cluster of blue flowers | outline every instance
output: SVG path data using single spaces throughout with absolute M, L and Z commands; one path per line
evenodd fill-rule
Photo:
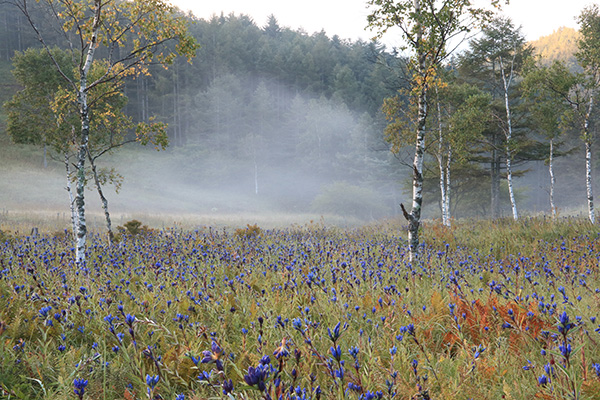
M 91 246 L 92 253 L 85 265 L 74 264 L 67 255 L 52 254 L 53 242 L 23 243 L 3 248 L 1 283 L 4 295 L 2 305 L 14 315 L 24 304 L 35 305 L 22 312 L 22 323 L 46 335 L 51 353 L 64 358 L 80 347 L 88 352 L 76 367 L 79 378 L 74 381 L 74 394 L 82 399 L 95 389 L 98 377 L 138 356 L 145 369 L 136 376 L 146 376 L 146 384 L 135 382 L 137 393 L 145 391 L 151 399 L 169 389 L 183 400 L 185 391 L 224 396 L 258 390 L 264 398 L 311 399 L 348 395 L 360 399 L 398 398 L 399 386 L 410 384 L 422 399 L 429 395 L 436 372 L 430 342 L 437 339 L 446 359 L 452 359 L 457 348 L 464 350 L 468 373 L 476 374 L 480 365 L 497 350 L 487 338 L 523 339 L 540 357 L 523 356 L 523 368 L 541 390 L 556 390 L 563 369 L 580 362 L 581 340 L 600 340 L 600 331 L 592 304 L 599 292 L 589 286 L 597 280 L 591 260 L 598 260 L 594 252 L 586 250 L 581 259 L 565 250 L 558 261 L 541 254 L 533 257 L 512 256 L 500 261 L 465 250 L 455 252 L 424 247 L 427 262 L 410 264 L 394 238 L 344 237 L 276 231 L 248 244 L 230 235 L 213 232 L 174 233 L 147 241 L 128 241 L 109 248 L 99 240 Z M 8 345 L 12 364 L 22 363 L 35 343 L 21 333 Z M 592 349 L 586 353 L 585 368 L 600 376 L 600 354 Z M 477 307 L 494 298 L 485 326 L 477 321 Z M 188 385 L 171 382 L 171 368 L 181 368 Z M 366 371 L 376 371 L 379 380 L 367 379 Z M 169 352 L 165 343 L 176 343 L 177 351 Z M 439 305 L 430 297 L 433 290 L 440 295 Z M 10 320 L 4 326 L 16 332 Z M 375 352 L 378 362 L 370 360 Z M 421 291 L 430 290 L 423 298 Z

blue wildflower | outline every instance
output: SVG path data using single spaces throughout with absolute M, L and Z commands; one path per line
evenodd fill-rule
M 592 364 L 592 366 L 593 367 L 595 372 L 598 378 L 599 377 L 600 379 L 600 364 L 596 363 Z
M 86 380 L 82 378 L 76 378 L 73 383 L 74 385 L 74 393 L 78 396 L 80 400 L 83 399 L 83 396 L 85 392 L 85 388 L 88 384 L 88 380 Z
M 234 390 L 234 386 L 232 380 L 230 379 L 228 380 L 224 380 L 222 384 L 222 390 L 223 394 L 227 395 L 233 391 Z
M 567 314 L 565 310 L 560 316 L 559 319 L 559 323 L 557 327 L 560 334 L 566 335 L 570 329 L 571 330 L 575 325 L 571 323 Z
M 338 345 L 334 347 L 332 346 L 330 349 L 330 351 L 333 357 L 339 362 L 341 359 L 341 349 L 339 345 Z
M 260 391 L 264 391 L 266 389 L 265 380 L 268 376 L 268 369 L 265 365 L 259 364 L 256 368 L 252 367 L 248 367 L 248 374 L 244 375 L 244 380 L 248 385 L 252 386 L 256 386 Z
M 125 318 L 126 323 L 131 327 L 135 321 L 136 319 L 135 315 L 127 314 Z

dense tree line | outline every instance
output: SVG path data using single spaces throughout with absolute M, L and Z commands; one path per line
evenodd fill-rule
M 308 210 L 327 211 L 344 193 L 359 187 L 370 192 L 361 197 L 375 203 L 371 212 L 364 212 L 362 205 L 348 205 L 344 212 L 376 217 L 400 211 L 399 206 L 411 172 L 410 161 L 402 150 L 414 146 L 414 139 L 393 136 L 413 123 L 417 105 L 412 100 L 405 58 L 376 42 L 349 41 L 320 32 L 312 34 L 280 26 L 273 15 L 263 27 L 245 15 L 218 15 L 207 20 L 181 14 L 189 22 L 189 31 L 201 46 L 193 60 L 177 59 L 170 67 L 150 66 L 149 73 L 126 79 L 122 88 L 128 100 L 123 109 L 133 122 L 167 122 L 172 167 L 178 171 L 174 179 L 210 188 L 227 183 L 234 193 L 260 197 L 277 197 L 276 205 L 286 210 Z M 539 170 L 548 153 L 549 142 L 536 120 L 522 84 L 533 49 L 509 21 L 501 19 L 496 31 L 488 28 L 486 40 L 473 41 L 463 54 L 447 61 L 429 86 L 429 122 L 421 128 L 427 134 L 424 170 L 424 204 L 437 204 L 449 216 L 500 216 L 515 213 L 531 168 Z M 0 64 L 8 65 L 17 53 L 40 45 L 17 11 L 8 4 L 0 4 Z M 567 142 L 564 151 L 582 147 L 576 131 L 567 129 L 560 142 Z M 66 44 L 49 30 L 48 43 L 66 49 Z M 560 42 L 560 52 L 566 54 L 570 38 Z M 438 207 L 425 207 L 426 215 L 435 216 Z M 38 5 L 30 11 L 43 17 L 45 10 Z M 548 200 L 532 195 L 541 209 Z M 493 44 L 503 40 L 512 45 L 498 49 Z M 396 126 L 385 120 L 384 111 L 395 118 Z M 509 191 L 512 177 L 518 178 L 515 190 Z M 537 178 L 530 192 L 540 192 Z M 387 124 L 387 143 L 382 135 Z M 338 184 L 345 181 L 355 188 Z M 392 155 L 389 148 L 400 150 Z
M 217 90 L 233 76 L 240 82 L 246 98 L 252 95 L 261 84 L 273 100 L 277 118 L 283 118 L 297 94 L 306 98 L 323 98 L 339 104 L 344 104 L 352 111 L 367 112 L 370 116 L 375 117 L 383 99 L 401 85 L 400 78 L 391 73 L 393 65 L 398 63 L 397 58 L 386 52 L 384 47 L 372 42 L 352 42 L 343 40 L 336 36 L 330 38 L 323 32 L 312 34 L 280 27 L 273 15 L 264 27 L 259 27 L 248 15 L 216 15 L 211 20 L 192 19 L 191 31 L 201 45 L 196 58 L 188 65 L 183 59 L 167 71 L 153 70 L 151 78 L 131 81 L 125 90 L 132 101 L 128 111 L 140 119 L 156 113 L 169 121 L 172 138 L 177 146 L 197 136 L 198 120 L 194 115 L 198 111 L 206 113 L 198 102 L 198 94 Z M 283 124 L 281 120 L 274 120 L 279 124 Z

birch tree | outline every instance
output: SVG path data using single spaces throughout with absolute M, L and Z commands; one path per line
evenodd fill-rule
M 600 8 L 595 4 L 584 9 L 579 17 L 580 29 L 580 38 L 578 42 L 579 49 L 576 55 L 578 61 L 583 70 L 583 73 L 573 73 L 562 63 L 555 63 L 549 68 L 541 69 L 536 78 L 545 89 L 552 92 L 569 110 L 562 115 L 565 124 L 569 124 L 579 131 L 585 150 L 585 181 L 588 212 L 588 218 L 591 223 L 595 223 L 595 215 L 592 176 L 592 148 L 594 140 L 594 134 L 593 123 L 596 97 L 600 84 Z M 555 109 L 551 111 L 557 116 L 559 110 Z
M 458 168 L 464 171 L 474 150 L 482 140 L 482 134 L 491 121 L 491 97 L 475 86 L 463 83 L 457 83 L 455 78 L 450 74 L 445 74 L 443 80 L 438 78 L 431 84 L 435 95 L 431 100 L 431 105 L 435 112 L 428 121 L 426 130 L 432 132 L 425 141 L 425 154 L 431 155 L 437 164 L 436 168 L 429 167 L 426 161 L 424 165 L 428 172 L 424 178 L 424 184 L 434 179 L 438 180 L 439 195 L 426 188 L 433 200 L 425 201 L 430 203 L 439 202 L 443 226 L 451 226 L 451 198 L 456 197 L 452 192 L 452 170 Z M 385 99 L 382 110 L 389 120 L 384 132 L 393 153 L 398 153 L 412 143 L 414 128 L 414 121 L 411 117 L 415 104 L 406 105 L 401 96 Z
M 560 136 L 567 129 L 566 124 L 568 120 L 570 93 L 574 87 L 577 79 L 562 62 L 557 61 L 548 67 L 532 65 L 528 66 L 523 82 L 523 92 L 528 102 L 527 107 L 532 116 L 534 129 L 546 137 L 549 145 L 549 150 L 547 160 L 549 175 L 549 200 L 552 218 L 556 218 L 557 210 L 554 199 L 556 182 L 554 168 L 554 160 L 559 153 L 558 149 L 561 144 Z
M 8 112 L 8 120 L 7 131 L 14 142 L 41 145 L 50 149 L 50 156 L 56 154 L 64 160 L 67 177 L 66 189 L 68 194 L 73 224 L 73 233 L 77 231 L 77 216 L 71 184 L 75 181 L 71 167 L 72 159 L 76 158 L 76 148 L 77 136 L 75 128 L 79 120 L 77 108 L 70 92 L 64 88 L 64 82 L 44 49 L 30 48 L 23 52 L 16 52 L 13 58 L 13 74 L 22 87 L 5 106 Z M 112 231 L 107 199 L 102 188 L 108 184 L 114 185 L 118 193 L 123 177 L 113 168 L 98 167 L 97 160 L 102 156 L 122 146 L 136 141 L 135 137 L 126 136 L 134 127 L 131 118 L 122 113 L 127 100 L 121 91 L 115 91 L 119 86 L 106 86 L 98 86 L 89 92 L 89 98 L 96 103 L 93 115 L 90 119 L 90 134 L 87 156 L 90 166 L 86 171 L 86 183 L 92 182 L 99 196 L 105 216 L 108 239 L 112 243 L 114 236 Z M 150 139 L 161 147 L 167 146 L 164 124 L 154 122 L 137 124 L 137 129 L 144 132 L 137 139 Z M 52 48 L 52 54 L 64 71 L 74 72 L 69 51 Z M 93 79 L 104 73 L 102 64 L 96 64 L 90 73 Z
M 79 121 L 77 132 L 77 153 L 75 166 L 76 182 L 75 206 L 77 211 L 76 248 L 75 261 L 85 262 L 87 229 L 85 209 L 86 164 L 90 135 L 90 120 L 101 97 L 92 101 L 88 98 L 91 91 L 99 87 L 107 87 L 101 92 L 110 93 L 121 90 L 119 86 L 125 77 L 148 73 L 148 66 L 153 63 L 171 64 L 178 53 L 190 57 L 194 55 L 197 46 L 194 39 L 189 35 L 184 21 L 172 6 L 162 0 L 136 0 L 130 1 L 104 0 L 38 0 L 47 8 L 47 17 L 53 21 L 71 50 L 72 64 L 76 66 L 74 77 L 60 65 L 54 57 L 46 40 L 48 33 L 39 29 L 40 23 L 30 11 L 31 0 L 9 0 L 21 11 L 65 83 L 66 98 L 77 106 Z M 92 80 L 91 71 L 95 64 L 104 71 Z M 168 42 L 177 42 L 174 48 L 167 46 Z M 103 57 L 98 57 L 98 50 L 102 50 Z
M 404 216 L 409 223 L 408 236 L 411 262 L 418 258 L 419 232 L 422 208 L 424 150 L 429 101 L 428 97 L 430 85 L 439 67 L 453 50 L 448 45 L 453 40 L 459 41 L 481 22 L 489 20 L 492 16 L 492 12 L 472 5 L 470 0 L 442 0 L 369 0 L 367 4 L 371 7 L 368 21 L 370 28 L 375 30 L 379 38 L 392 28 L 398 28 L 405 43 L 404 50 L 409 50 L 411 54 L 409 69 L 411 73 L 411 94 L 415 99 L 416 108 L 415 149 L 413 165 L 413 181 L 412 206 L 410 214 L 401 203 Z M 491 0 L 492 6 L 499 6 L 501 0 Z
M 502 78 L 503 86 L 504 101 L 506 113 L 506 123 L 504 128 L 504 132 L 506 139 L 506 168 L 508 188 L 512 211 L 513 219 L 518 221 L 518 212 L 514 194 L 512 174 L 513 145 L 512 140 L 513 136 L 513 132 L 511 110 L 509 92 L 515 77 L 515 65 L 516 51 L 510 56 L 510 60 L 506 61 L 501 54 L 498 60 Z
M 7 133 L 15 143 L 39 145 L 45 149 L 50 146 L 51 152 L 58 154 L 64 162 L 66 173 L 66 184 L 65 188 L 69 197 L 69 202 L 73 232 L 76 232 L 77 220 L 72 185 L 73 176 L 71 168 L 72 146 L 76 136 L 73 131 L 77 118 L 72 114 L 68 115 L 64 114 L 60 120 L 57 114 L 51 109 L 62 82 L 62 78 L 50 63 L 50 59 L 44 50 L 30 48 L 22 52 L 15 52 L 13 59 L 13 74 L 16 80 L 22 87 L 4 106 L 7 112 Z M 52 52 L 55 60 L 67 73 L 72 73 L 72 68 L 69 67 L 71 60 L 69 53 L 53 47 Z
M 578 42 L 579 50 L 576 55 L 578 61 L 585 73 L 581 84 L 576 87 L 576 91 L 572 105 L 574 111 L 577 115 L 581 128 L 581 133 L 585 146 L 586 186 L 588 209 L 588 217 L 591 223 L 595 223 L 595 217 L 592 178 L 592 158 L 593 130 L 591 126 L 592 118 L 595 107 L 595 100 L 597 92 L 600 87 L 600 7 L 594 3 L 583 10 L 578 19 L 580 26 L 580 38 Z
M 437 111 L 438 131 L 438 150 L 436 156 L 438 164 L 440 179 L 439 183 L 440 187 L 440 191 L 441 201 L 440 200 L 442 225 L 450 227 L 451 226 L 450 219 L 450 166 L 452 158 L 452 144 L 444 142 L 444 129 L 442 115 L 442 110 L 440 102 L 438 86 L 435 86 Z
M 498 153 L 503 150 L 506 170 L 506 176 L 513 219 L 518 220 L 518 210 L 515 197 L 513 179 L 513 166 L 514 156 L 518 149 L 518 142 L 515 138 L 515 128 L 513 108 L 516 97 L 514 93 L 525 61 L 531 56 L 533 49 L 527 45 L 520 28 L 515 28 L 510 18 L 498 17 L 483 29 L 482 37 L 471 41 L 471 49 L 462 56 L 460 62 L 462 68 L 471 70 L 498 103 L 496 115 L 498 129 L 501 133 L 491 132 L 492 137 L 490 141 L 492 164 L 492 216 L 497 218 L 497 210 L 499 206 L 499 180 L 500 162 Z M 498 136 L 504 137 L 503 144 L 498 140 Z
M 436 91 L 438 142 L 436 155 L 440 177 L 440 190 L 442 209 L 442 221 L 445 226 L 450 226 L 451 212 L 451 172 L 454 166 L 468 164 L 470 154 L 482 139 L 482 135 L 491 119 L 491 97 L 474 86 L 466 84 L 459 84 L 452 82 Z

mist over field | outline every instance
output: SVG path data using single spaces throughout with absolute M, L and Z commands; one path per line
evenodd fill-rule
M 382 123 L 366 126 L 359 116 L 343 105 L 333 106 L 325 101 L 291 96 L 294 109 L 285 116 L 269 116 L 258 121 L 241 112 L 234 118 L 219 121 L 204 108 L 189 111 L 188 115 L 196 121 L 190 125 L 185 145 L 173 145 L 163 151 L 131 144 L 99 160 L 99 167 L 115 168 L 124 178 L 118 194 L 110 184 L 104 188 L 115 223 L 120 224 L 131 218 L 171 221 L 193 221 L 192 225 L 261 223 L 277 226 L 276 219 L 286 223 L 305 223 L 312 220 L 341 225 L 354 225 L 400 215 L 399 203 L 410 204 L 410 156 L 408 152 L 393 157 L 382 137 Z M 35 147 L 5 143 L 1 151 L 3 160 L 14 162 L 0 181 L 0 200 L 4 212 L 41 212 L 68 224 L 69 213 L 64 164 L 49 153 L 48 168 L 43 168 L 43 149 Z M 525 213 L 548 212 L 548 167 L 541 161 L 525 163 L 518 167 L 526 173 L 516 179 L 518 204 Z M 577 151 L 557 163 L 557 204 L 563 214 L 583 213 L 585 190 L 583 182 L 568 177 L 582 175 L 583 161 Z M 103 226 L 101 204 L 91 181 L 85 198 L 93 228 Z M 469 214 L 454 213 L 458 216 L 487 216 L 489 204 L 485 190 Z M 252 86 L 240 86 L 240 93 L 236 109 L 251 103 Z M 438 218 L 439 206 L 433 202 L 424 209 L 426 218 Z M 439 188 L 434 182 L 427 187 L 432 197 Z M 504 214 L 509 215 L 506 193 L 503 189 Z M 457 196 L 458 206 L 474 200 Z M 572 207 L 572 197 L 579 199 L 580 210 Z M 197 97 L 209 103 L 204 92 Z M 202 114 L 209 116 L 209 123 L 201 119 Z M 231 135 L 242 137 L 240 141 L 232 140 Z M 297 152 L 303 153 L 303 158 L 296 157 Z
M 218 82 L 237 85 L 234 93 L 227 92 L 227 99 L 208 98 L 206 91 L 197 94 L 197 100 L 203 107 L 186 112 L 186 117 L 192 120 L 186 133 L 186 145 L 173 143 L 164 152 L 132 143 L 98 160 L 99 167 L 113 168 L 124 177 L 118 194 L 112 184 L 104 187 L 110 210 L 114 215 L 166 216 L 183 219 L 196 215 L 196 221 L 231 221 L 239 224 L 261 221 L 271 224 L 270 214 L 286 222 L 304 222 L 321 219 L 336 224 L 357 224 L 392 215 L 403 196 L 398 181 L 404 168 L 390 153 L 387 145 L 373 127 L 365 127 L 366 122 L 342 104 L 334 104 L 322 99 L 305 99 L 300 96 L 284 95 L 291 103 L 279 115 L 272 105 L 265 105 L 266 112 L 257 118 L 251 115 L 256 89 L 250 84 L 242 85 L 233 75 Z M 48 167 L 43 169 L 43 152 L 40 148 L 11 144 L 16 161 L 9 179 L 2 179 L 0 195 L 4 211 L 38 210 L 68 218 L 68 199 L 64 164 L 54 153 L 48 153 Z M 87 210 L 93 215 L 102 213 L 98 195 L 91 180 L 86 195 Z M 263 100 L 273 102 L 272 94 L 261 84 Z M 397 165 L 397 172 L 386 167 L 388 163 Z M 216 107 L 230 107 L 220 112 Z M 365 177 L 371 181 L 365 185 Z
M 386 150 L 377 152 L 384 158 L 388 157 L 396 168 L 388 181 L 382 176 L 379 185 L 361 186 L 356 173 L 350 169 L 319 168 L 315 165 L 295 163 L 285 159 L 284 140 L 261 144 L 261 156 L 254 159 L 247 148 L 240 148 L 238 153 L 227 155 L 202 150 L 201 144 L 170 148 L 162 151 L 130 145 L 101 161 L 100 166 L 114 167 L 124 178 L 118 194 L 110 184 L 104 189 L 116 225 L 133 218 L 163 223 L 193 221 L 191 225 L 231 224 L 239 226 L 252 223 L 274 226 L 289 223 L 305 223 L 311 220 L 340 225 L 356 225 L 382 218 L 399 216 L 399 202 L 410 204 L 410 169 Z M 0 199 L 3 211 L 41 213 L 51 218 L 58 217 L 68 226 L 69 211 L 64 166 L 60 161 L 50 159 L 48 167 L 44 170 L 42 149 L 21 148 L 19 160 L 0 181 Z M 526 213 L 548 212 L 548 171 L 543 162 L 526 163 L 527 173 L 515 180 L 519 206 Z M 562 215 L 584 214 L 585 189 L 583 180 L 568 179 L 577 163 L 583 163 L 575 154 L 569 159 L 560 160 L 557 166 L 557 204 Z M 101 205 L 94 186 L 90 184 L 85 198 L 92 227 L 101 228 L 103 223 Z M 321 148 L 323 162 L 350 156 L 338 153 L 343 144 L 332 140 Z M 431 203 L 425 210 L 425 218 L 438 218 L 439 206 Z M 483 200 L 473 214 L 485 216 L 487 203 Z M 572 197 L 579 199 L 580 209 L 570 207 Z M 351 130 L 352 116 L 348 112 L 345 126 Z M 1 151 L 4 161 L 8 155 L 5 147 Z M 510 214 L 505 204 L 505 216 Z M 336 126 L 344 125 L 337 119 Z M 459 197 L 457 201 L 470 201 Z M 439 190 L 435 185 L 430 190 Z
M 411 104 L 402 96 L 406 87 L 405 60 L 400 55 L 375 42 L 348 41 L 319 32 L 311 35 L 280 26 L 274 16 L 262 28 L 246 15 L 216 16 L 210 20 L 194 20 L 189 27 L 201 46 L 191 63 L 179 58 L 169 69 L 151 68 L 151 75 L 127 80 L 124 90 L 128 100 L 124 112 L 136 122 L 149 121 L 152 116 L 168 124 L 169 148 L 159 152 L 132 143 L 98 159 L 99 168 L 113 169 L 125 178 L 117 194 L 109 183 L 104 188 L 116 225 L 136 215 L 145 220 L 162 215 L 167 222 L 177 219 L 201 224 L 227 220 L 239 224 L 278 220 L 303 223 L 314 219 L 341 225 L 358 225 L 384 218 L 401 218 L 400 203 L 411 206 L 413 139 L 407 141 L 401 151 L 393 155 L 383 133 L 388 122 L 382 111 L 383 99 L 398 95 L 407 111 Z M 48 166 L 44 169 L 42 144 L 14 144 L 5 132 L 7 118 L 0 113 L 0 162 L 4 171 L 0 179 L 0 209 L 4 212 L 41 212 L 68 222 L 69 212 L 65 167 L 61 157 L 48 147 Z M 490 148 L 477 148 L 468 164 L 454 167 L 450 206 L 454 218 L 490 217 Z M 549 213 L 549 173 L 544 161 L 547 142 L 527 120 L 516 127 L 539 145 L 537 160 L 515 159 L 515 185 L 518 208 L 525 214 Z M 562 151 L 572 153 L 556 159 L 556 199 L 559 212 L 570 215 L 582 213 L 585 205 L 583 144 L 575 131 L 564 137 Z M 0 93 L 0 102 L 8 101 L 19 87 L 11 73 L 13 53 L 38 44 L 6 5 L 0 5 L 3 45 L 0 49 L 0 76 L 8 89 Z M 435 156 L 426 156 L 423 218 L 440 218 L 439 173 Z M 570 32 L 559 30 L 557 40 L 544 40 L 544 52 L 573 61 Z M 102 225 L 102 209 L 92 179 L 84 197 L 92 224 Z M 503 160 L 500 167 L 500 216 L 511 215 Z M 437 145 L 433 123 L 428 132 L 430 154 Z M 559 52 L 548 50 L 555 41 L 561 45 Z

